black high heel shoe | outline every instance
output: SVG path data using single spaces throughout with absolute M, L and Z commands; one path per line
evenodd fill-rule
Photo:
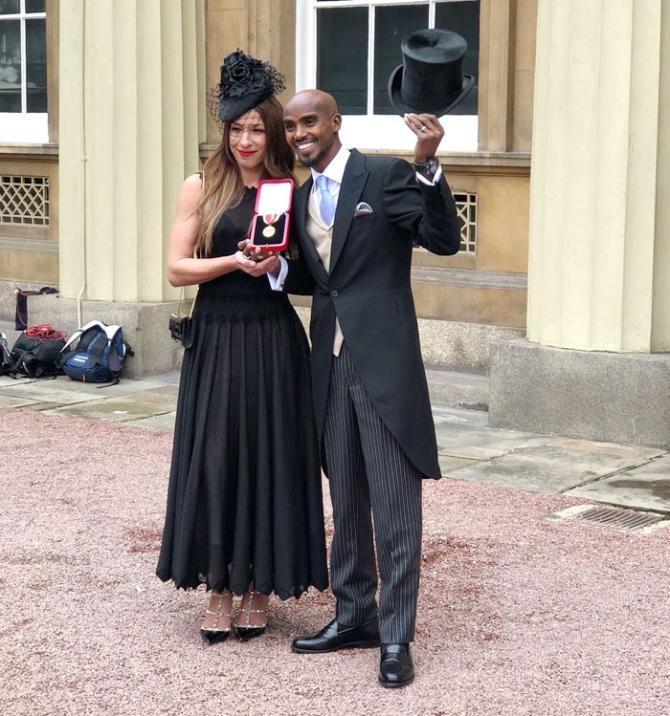
M 219 643 L 225 641 L 232 631 L 232 594 L 229 592 L 219 593 L 213 592 L 211 597 L 209 606 L 205 613 L 200 629 L 201 636 L 206 643 L 211 644 Z M 227 611 L 224 610 L 226 605 L 225 598 L 229 598 Z M 228 624 L 221 625 L 222 619 L 226 619 Z
M 268 595 L 253 590 L 246 593 L 243 598 L 239 613 L 235 620 L 234 627 L 236 635 L 241 639 L 246 640 L 262 635 L 265 631 L 267 624 L 267 607 Z M 264 598 L 264 608 L 260 609 L 254 608 L 254 597 L 260 597 Z M 263 623 L 252 623 L 252 614 L 262 614 L 263 618 L 259 620 Z
M 201 629 L 201 636 L 204 642 L 211 645 L 225 641 L 230 635 L 231 631 L 223 631 L 209 630 Z

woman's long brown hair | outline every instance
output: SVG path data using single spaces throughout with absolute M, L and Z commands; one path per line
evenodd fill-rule
M 225 123 L 223 130 L 223 137 L 220 145 L 208 159 L 203 168 L 203 176 L 204 190 L 197 208 L 200 215 L 200 226 L 195 245 L 195 255 L 203 257 L 211 254 L 213 243 L 213 231 L 223 212 L 238 205 L 242 199 L 245 189 L 237 163 L 230 149 L 230 123 Z M 253 108 L 259 113 L 264 124 L 266 139 L 265 178 L 293 178 L 294 154 L 286 141 L 283 124 L 283 112 L 281 104 L 272 96 Z

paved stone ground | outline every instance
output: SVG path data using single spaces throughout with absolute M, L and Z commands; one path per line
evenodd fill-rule
M 441 464 L 444 474 L 455 479 L 469 480 L 545 494 L 558 493 L 629 508 L 670 513 L 670 453 L 664 449 L 626 446 L 490 428 L 486 412 L 447 406 L 444 399 L 452 384 L 459 391 L 467 377 L 440 371 L 428 371 Z M 0 376 L 0 408 L 24 408 L 50 415 L 72 416 L 131 424 L 135 427 L 172 430 L 179 376 L 176 372 L 144 379 L 124 380 L 118 385 L 105 388 L 77 383 L 62 376 L 53 380 L 17 380 Z M 475 376 L 477 395 L 481 394 L 481 378 Z

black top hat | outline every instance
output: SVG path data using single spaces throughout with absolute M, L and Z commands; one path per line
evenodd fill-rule
M 428 113 L 440 116 L 447 113 L 463 100 L 474 86 L 475 78 L 471 75 L 463 75 L 462 66 L 467 47 L 467 40 L 455 32 L 437 29 L 423 29 L 415 32 L 406 37 L 401 44 L 403 63 L 394 69 L 389 78 L 388 87 L 388 94 L 391 104 L 398 114 L 413 113 Z
M 271 65 L 255 58 L 238 49 L 226 56 L 220 69 L 220 82 L 210 93 L 210 108 L 219 122 L 232 121 L 270 97 L 282 91 L 285 87 L 282 75 Z

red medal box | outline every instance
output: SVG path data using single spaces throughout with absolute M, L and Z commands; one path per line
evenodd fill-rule
M 290 214 L 294 184 L 292 179 L 259 180 L 254 209 L 254 216 L 251 222 L 249 233 L 250 244 L 268 251 L 280 252 L 288 248 L 289 236 Z

